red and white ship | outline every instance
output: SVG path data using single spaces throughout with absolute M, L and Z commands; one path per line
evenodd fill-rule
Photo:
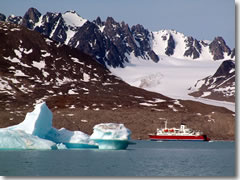
M 165 128 L 160 129 L 158 128 L 157 127 L 157 132 L 154 134 L 149 134 L 149 136 L 150 140 L 155 141 L 209 141 L 210 139 L 206 135 L 199 131 L 194 131 L 186 126 L 185 124 L 181 124 L 179 129 L 177 128 L 167 128 L 167 121 L 165 121 Z

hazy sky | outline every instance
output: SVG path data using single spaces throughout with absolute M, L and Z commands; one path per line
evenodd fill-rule
M 227 44 L 231 48 L 235 47 L 235 0 L 1 0 L 0 7 L 0 12 L 7 16 L 13 14 L 23 16 L 29 7 L 36 7 L 43 15 L 47 12 L 61 12 L 63 13 L 68 10 L 74 10 L 85 19 L 94 20 L 99 15 L 104 22 L 107 16 L 111 16 L 117 21 L 124 21 L 130 25 L 141 24 L 146 28 L 153 31 L 164 29 L 174 29 L 188 36 L 192 36 L 200 40 L 212 40 L 217 36 L 222 36 L 225 40 Z

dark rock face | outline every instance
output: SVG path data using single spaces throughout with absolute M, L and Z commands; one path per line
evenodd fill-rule
M 90 55 L 97 57 L 96 61 L 97 60 L 100 61 L 101 65 L 105 61 L 101 60 L 105 58 L 105 51 L 106 41 L 103 41 L 104 39 L 98 28 L 95 24 L 88 21 L 81 27 L 80 27 L 78 31 L 69 42 L 69 44 L 70 46 L 78 49 Z
M 157 63 L 159 60 L 159 58 L 153 50 L 150 50 L 146 53 L 148 53 L 148 55 L 153 61 Z
M 187 41 L 186 41 L 188 49 L 184 52 L 184 56 L 189 56 L 194 58 L 192 59 L 196 59 L 199 58 L 202 49 L 200 44 L 199 41 L 198 41 L 192 37 L 188 37 Z
M 174 54 L 175 44 L 175 42 L 171 34 L 170 35 L 168 40 L 168 44 L 165 52 L 166 55 L 170 56 Z
M 124 67 L 124 62 L 128 62 L 128 57 L 127 59 L 126 54 L 134 53 L 135 56 L 139 56 L 147 58 L 151 57 L 150 58 L 156 62 L 159 60 L 157 55 L 151 50 L 149 42 L 149 32 L 140 25 L 133 26 L 131 30 L 128 25 L 128 24 L 116 22 L 112 17 L 107 17 L 106 22 L 102 22 L 99 16 L 95 21 L 91 22 L 86 22 L 83 26 L 79 28 L 77 32 L 74 36 L 69 42 L 69 46 L 75 47 L 92 56 L 97 58 L 95 59 L 102 64 L 114 67 Z
M 0 21 L 6 21 L 6 16 L 4 14 L 0 13 Z
M 197 91 L 195 91 L 189 95 L 191 95 L 197 97 L 201 97 L 218 100 L 222 100 L 226 101 L 235 102 L 235 61 L 231 60 L 227 60 L 222 63 L 214 74 L 215 75 L 210 76 L 198 81 L 194 86 L 195 89 L 197 86 Z
M 235 62 L 231 60 L 227 60 L 223 62 L 217 70 L 215 74 L 211 77 L 217 77 L 224 76 L 225 79 L 227 79 L 233 75 L 235 75 L 235 66 Z M 233 70 L 234 70 L 234 71 L 230 71 Z
M 146 29 L 141 25 L 137 24 L 136 26 L 132 26 L 131 31 L 136 42 L 137 46 L 138 49 L 135 49 L 134 51 L 139 53 L 139 55 L 144 57 L 147 54 L 154 62 L 158 62 L 159 61 L 159 57 L 156 54 L 151 48 L 149 41 L 150 41 L 150 34 L 148 30 Z
M 40 19 L 41 14 L 38 10 L 34 8 L 30 8 L 25 14 L 23 17 L 22 24 L 22 25 L 30 29 L 33 29 L 34 24 L 39 21 L 39 17 Z
M 49 37 L 58 42 L 59 42 L 63 43 L 66 39 L 66 32 L 67 28 L 65 27 L 64 22 L 62 16 L 62 14 L 60 13 L 57 14 L 48 12 L 49 13 L 45 13 L 47 14 L 43 16 L 42 20 L 42 24 L 40 27 L 36 27 L 35 30 L 43 34 L 44 35 Z
M 235 56 L 235 47 L 232 51 L 231 56 L 231 58 L 234 58 Z
M 14 24 L 21 24 L 22 22 L 22 17 L 20 16 L 9 16 L 7 19 L 8 22 L 10 22 Z
M 224 54 L 222 53 L 227 53 L 229 55 L 231 54 L 231 50 L 230 49 L 226 44 L 223 38 L 221 37 L 217 37 L 210 43 L 209 48 L 211 53 L 212 53 L 214 61 L 215 60 L 224 59 Z

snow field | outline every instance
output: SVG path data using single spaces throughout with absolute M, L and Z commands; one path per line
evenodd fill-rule
M 177 99 L 199 101 L 203 103 L 208 104 L 225 107 L 233 111 L 234 111 L 235 107 L 235 103 L 228 103 L 220 101 L 216 101 L 200 98 L 195 98 L 187 94 L 193 92 L 189 88 L 193 86 L 197 81 L 215 73 L 217 69 L 223 61 L 223 60 L 214 61 L 210 60 L 193 60 L 179 59 L 171 57 L 165 56 L 160 56 L 160 62 L 156 63 L 150 60 L 146 60 L 139 57 L 135 57 L 133 53 L 129 54 L 131 55 L 127 55 L 130 62 L 125 64 L 125 68 L 116 68 L 108 67 L 113 74 L 119 77 L 124 81 L 135 87 L 139 87 L 144 89 L 162 94 L 171 98 Z

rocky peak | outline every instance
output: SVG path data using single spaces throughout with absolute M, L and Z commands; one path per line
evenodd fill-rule
M 18 24 L 18 25 L 22 23 L 22 18 L 23 17 L 19 16 L 10 15 L 7 19 L 7 21 L 14 24 Z
M 200 59 L 205 58 L 212 59 L 212 55 L 214 60 L 227 58 L 226 54 L 228 54 L 229 59 L 235 57 L 235 50 L 232 52 L 227 46 L 223 38 L 219 37 L 215 38 L 213 42 L 201 41 L 200 42 L 192 37 L 186 37 L 185 35 L 174 30 L 162 30 L 158 32 L 152 32 L 144 28 L 142 25 L 138 24 L 131 27 L 125 22 L 118 23 L 111 17 L 107 17 L 105 22 L 99 17 L 92 22 L 86 20 L 81 17 L 74 11 L 68 11 L 63 14 L 59 13 L 53 13 L 49 12 L 43 15 L 34 8 L 30 8 L 25 14 L 23 19 L 20 17 L 8 18 L 8 21 L 15 24 L 21 24 L 30 29 L 37 31 L 54 40 L 79 49 L 90 55 L 103 65 L 107 65 L 115 67 L 124 67 L 124 62 L 129 62 L 128 55 L 132 53 L 136 57 L 140 57 L 143 59 L 149 59 L 158 62 L 160 55 L 166 55 L 179 58 Z M 0 19 L 5 20 L 4 15 L 0 15 Z
M 197 40 L 192 37 L 187 37 L 187 40 L 185 40 L 186 44 L 186 46 L 188 49 L 184 52 L 184 56 L 189 56 L 193 58 L 194 59 L 196 59 L 200 57 L 201 50 L 202 50 L 201 46 L 198 40 Z
M 35 28 L 35 30 L 49 37 L 58 42 L 59 42 L 63 43 L 66 39 L 67 36 L 66 33 L 67 28 L 65 27 L 63 18 L 61 13 L 52 13 L 48 12 L 42 17 L 42 21 L 40 26 Z
M 115 18 L 112 17 L 107 17 L 105 24 L 106 25 L 110 26 L 118 23 L 113 19 Z
M 133 34 L 135 38 L 135 40 L 139 43 L 142 48 L 143 46 L 143 50 L 148 50 L 150 49 L 149 40 L 149 31 L 146 29 L 141 25 L 137 24 L 138 25 L 132 26 L 131 31 Z
M 93 21 L 96 25 L 101 26 L 105 25 L 104 24 L 99 16 L 98 16 L 96 20 Z
M 105 26 L 104 30 L 104 34 L 106 34 L 110 39 L 114 39 L 117 34 L 119 35 L 117 36 L 120 36 L 122 32 L 121 33 L 120 24 L 116 22 L 115 21 L 112 17 L 108 17 L 106 20 L 105 24 L 104 24 Z
M 92 56 L 92 57 L 96 57 L 96 60 L 102 64 L 105 65 L 104 61 L 103 60 L 105 56 L 105 44 L 106 44 L 104 36 L 101 33 L 97 25 L 91 22 L 87 21 L 83 26 L 79 28 L 79 29 L 69 42 L 69 44 L 70 46 L 78 49 Z
M 41 14 L 37 9 L 33 8 L 29 8 L 28 10 L 23 17 L 22 25 L 31 29 L 33 28 L 34 24 L 34 23 L 38 22 L 41 15 Z
M 0 21 L 6 21 L 6 16 L 4 14 L 0 13 Z
M 221 37 L 217 37 L 210 43 L 209 47 L 210 51 L 213 56 L 214 61 L 215 60 L 224 59 L 224 53 L 228 53 L 226 54 L 229 55 L 231 54 L 231 50 L 230 49 L 226 44 L 223 38 Z

